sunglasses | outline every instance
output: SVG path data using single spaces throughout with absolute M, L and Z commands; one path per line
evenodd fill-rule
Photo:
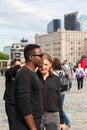
M 41 54 L 34 54 L 31 56 L 39 56 L 41 59 L 43 57 L 43 53 Z

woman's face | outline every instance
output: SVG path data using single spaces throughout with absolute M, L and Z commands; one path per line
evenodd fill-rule
M 42 75 L 43 74 L 47 74 L 49 71 L 52 65 L 49 60 L 45 59 L 43 61 L 43 66 L 39 68 L 39 69 Z
M 78 64 L 79 69 L 81 66 L 81 64 Z

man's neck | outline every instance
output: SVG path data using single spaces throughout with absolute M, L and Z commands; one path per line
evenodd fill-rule
M 36 68 L 37 67 L 33 66 L 35 65 L 30 62 L 28 64 L 28 62 L 24 65 L 32 71 L 35 72 Z

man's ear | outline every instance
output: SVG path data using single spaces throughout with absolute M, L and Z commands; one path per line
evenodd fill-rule
M 33 57 L 31 54 L 29 57 L 30 62 L 31 60 L 32 62 Z

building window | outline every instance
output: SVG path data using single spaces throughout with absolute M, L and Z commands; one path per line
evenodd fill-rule
M 53 45 L 57 45 L 57 43 L 53 43 Z
M 45 46 L 48 47 L 46 46 L 50 46 L 50 44 L 46 44 Z
M 56 51 L 57 49 L 58 48 L 53 48 L 53 51 Z
M 58 52 L 60 49 L 61 48 L 58 48 Z
M 16 48 L 19 48 L 19 46 L 16 46 Z
M 70 49 L 73 50 L 73 48 Z
M 45 53 L 46 52 L 50 51 L 50 49 L 45 49 Z

